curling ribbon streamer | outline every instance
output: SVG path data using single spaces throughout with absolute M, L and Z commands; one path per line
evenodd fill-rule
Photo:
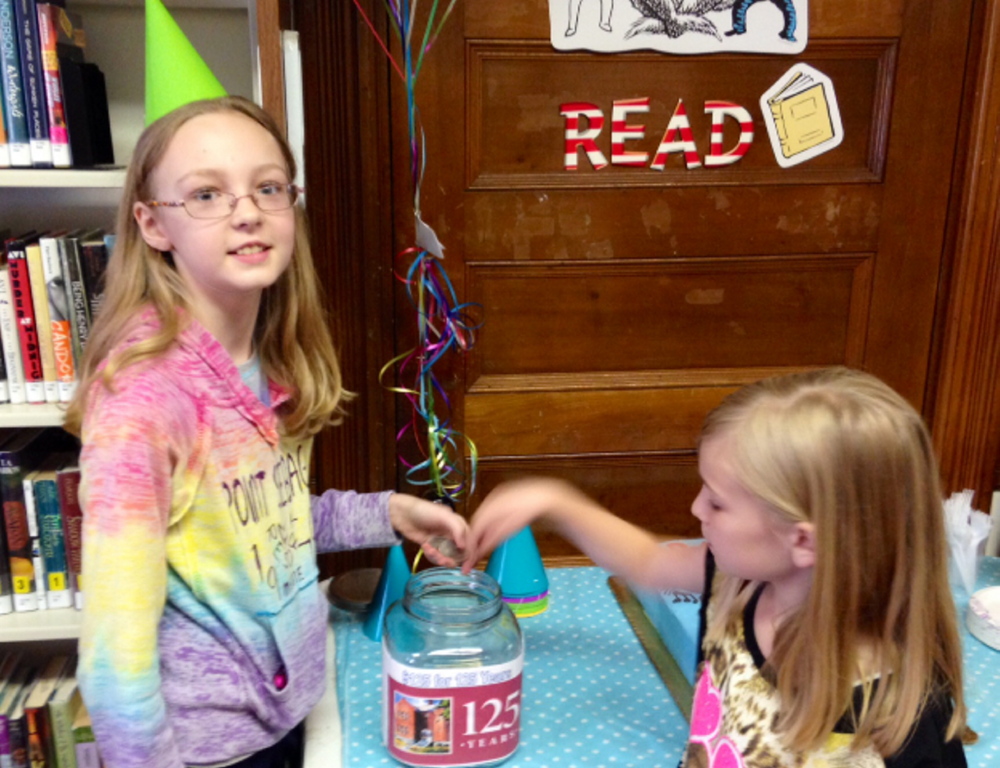
M 399 366 L 400 386 L 387 388 L 404 396 L 412 407 L 412 417 L 397 434 L 398 443 L 411 431 L 422 454 L 422 461 L 413 463 L 400 456 L 409 483 L 418 486 L 430 486 L 437 497 L 454 503 L 463 496 L 474 491 L 477 466 L 477 451 L 473 442 L 450 424 L 451 403 L 435 372 L 435 367 L 449 351 L 467 351 L 473 344 L 477 325 L 469 315 L 470 304 L 459 304 L 451 282 L 443 266 L 443 249 L 432 229 L 421 219 L 420 192 L 426 161 L 424 136 L 415 99 L 415 85 L 426 56 L 436 41 L 457 0 L 450 0 L 439 15 L 442 3 L 432 0 L 418 48 L 414 48 L 414 34 L 417 0 L 383 0 L 402 49 L 402 61 L 397 60 L 358 0 L 354 0 L 354 5 L 390 61 L 392 68 L 405 84 L 410 148 L 416 247 L 407 248 L 397 256 L 397 264 L 404 259 L 413 259 L 403 274 L 397 270 L 396 275 L 405 285 L 416 314 L 418 337 L 416 346 L 388 362 L 380 373 L 380 382 L 393 367 Z M 468 474 L 460 468 L 463 449 L 468 451 Z

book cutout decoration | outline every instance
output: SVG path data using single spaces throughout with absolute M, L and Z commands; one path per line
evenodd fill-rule
M 806 64 L 798 63 L 792 67 L 769 89 L 761 96 L 760 104 L 776 161 L 783 168 L 792 167 L 837 147 L 843 141 L 843 128 L 832 79 Z
M 588 50 L 600 52 L 615 52 L 645 49 L 677 54 L 701 54 L 717 52 L 741 52 L 795 55 L 805 49 L 808 38 L 808 0 L 628 0 L 549 0 L 550 30 L 551 44 L 558 50 Z

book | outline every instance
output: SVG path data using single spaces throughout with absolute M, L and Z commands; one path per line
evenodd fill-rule
M 21 689 L 17 681 L 18 666 L 22 666 L 22 654 L 19 650 L 4 654 L 3 660 L 0 664 L 0 713 L 4 711 L 8 698 L 17 695 Z M 6 726 L 6 722 L 0 714 L 0 766 L 8 767 L 11 763 L 9 734 Z
M 38 2 L 36 7 L 40 49 L 53 165 L 57 167 L 71 167 L 72 161 L 63 98 L 61 80 L 56 46 L 59 26 L 62 22 L 60 17 L 66 14 L 65 9 L 54 3 Z
M 83 607 L 82 556 L 82 508 L 80 504 L 79 489 L 81 478 L 80 469 L 76 462 L 70 461 L 57 471 L 57 485 L 60 507 L 62 513 L 70 586 L 73 595 L 74 607 L 80 611 Z
M 10 561 L 8 555 L 7 538 L 2 526 L 0 526 L 0 614 L 7 614 L 13 612 L 13 584 Z M 9 436 L 1 442 L 6 442 L 14 438 Z
M 62 679 L 58 684 L 48 702 L 47 708 L 48 734 L 49 738 L 46 743 L 47 752 L 51 758 L 50 764 L 58 768 L 77 768 L 76 752 L 73 728 L 73 720 L 83 704 L 75 673 L 76 661 L 72 656 Z
M 11 439 L 0 446 L 0 498 L 2 502 L 4 527 L 8 549 L 9 568 L 13 583 L 13 608 L 17 611 L 37 611 L 37 602 L 34 565 L 31 550 L 31 537 L 29 531 L 23 489 L 24 466 L 30 462 L 29 447 L 44 431 L 40 428 L 21 430 Z
M 36 603 L 36 610 L 43 611 L 48 610 L 48 604 L 45 585 L 46 581 L 44 560 L 41 547 L 41 541 L 34 495 L 33 483 L 30 474 L 31 467 L 27 467 L 22 474 L 23 478 L 22 483 L 25 510 L 30 540 L 31 554 L 34 576 Z
M 65 455 L 53 454 L 45 458 L 39 466 L 28 476 L 32 484 L 40 537 L 42 556 L 44 561 L 46 601 L 48 609 L 69 608 L 73 605 L 63 523 L 59 500 L 56 471 L 66 460 Z
M 20 352 L 20 347 L 12 299 L 5 248 L 0 247 L 0 334 L 6 371 L 9 400 L 11 404 L 25 404 L 25 384 Z
M 81 237 L 79 247 L 81 269 L 89 306 L 91 326 L 95 321 L 103 299 L 104 289 L 104 277 L 108 261 L 109 252 L 103 230 L 98 229 L 90 232 Z
M 86 291 L 81 270 L 79 244 L 82 231 L 76 231 L 58 239 L 60 260 L 64 278 L 70 317 L 72 346 L 76 370 L 81 367 L 83 350 L 89 337 L 90 327 L 90 319 Z
M 11 680 L 5 687 L 3 700 L 0 704 L 0 755 L 6 743 L 6 758 L 12 768 L 28 768 L 27 743 L 24 719 L 24 703 L 37 674 L 37 670 L 34 664 L 22 663 L 16 668 Z
M 10 397 L 6 367 L 6 358 L 3 352 L 2 336 L 0 336 L 0 403 L 5 403 L 10 401 Z M 9 229 L 0 229 L 0 244 L 10 237 L 11 233 Z M 2 124 L 2 116 L 0 116 L 0 124 Z M 2 100 L 0 100 L 0 107 L 2 107 Z
M 32 167 L 52 167 L 52 153 L 44 86 L 44 79 L 39 42 L 37 14 L 34 0 L 13 0 L 19 45 L 22 79 L 24 91 L 31 160 Z
M 25 243 L 26 260 L 35 318 L 35 326 L 38 337 L 42 364 L 45 403 L 59 403 L 59 396 L 53 336 L 50 318 L 50 309 L 46 289 L 46 284 L 42 260 L 40 238 L 34 237 Z
M 85 704 L 81 702 L 81 706 L 76 712 L 72 725 L 72 729 L 76 751 L 77 768 L 102 768 L 102 763 L 97 746 L 90 716 Z
M 45 294 L 49 312 L 49 323 L 53 349 L 58 398 L 58 402 L 70 402 L 76 387 L 76 366 L 73 349 L 73 338 L 71 316 L 66 280 L 63 271 L 59 240 L 65 233 L 61 232 L 41 237 L 39 241 Z
M 0 81 L 4 104 L 4 116 L 10 165 L 14 167 L 29 167 L 31 163 L 31 154 L 23 83 L 22 79 L 19 47 L 14 5 L 16 0 L 0 0 L 0 66 L 2 70 Z
M 27 403 L 36 403 L 45 402 L 45 395 L 41 356 L 37 331 L 26 256 L 26 245 L 36 234 L 29 233 L 16 238 L 9 239 L 6 244 L 7 259 L 14 313 L 20 346 L 25 382 L 25 395 Z
M 0 168 L 5 168 L 10 166 L 10 158 L 7 144 L 5 110 L 5 104 L 2 95 L 2 86 L 0 86 Z
M 90 62 L 83 62 L 82 66 L 83 82 L 88 103 L 87 114 L 95 165 L 113 165 L 115 161 L 105 76 L 97 64 Z
M 54 768 L 55 764 L 48 756 L 46 746 L 50 738 L 50 724 L 48 718 L 48 704 L 52 696 L 67 672 L 71 670 L 72 658 L 66 655 L 57 655 L 50 658 L 43 666 L 24 703 L 24 713 L 26 728 L 28 757 L 31 768 Z
M 772 114 L 784 157 L 790 158 L 834 138 L 834 128 L 825 86 L 806 73 L 797 72 L 767 100 Z
M 38 608 L 35 564 L 33 560 L 31 542 L 32 536 L 38 537 L 38 526 L 32 524 L 29 502 L 34 503 L 33 491 L 26 500 L 24 482 L 43 457 L 50 453 L 76 450 L 76 440 L 59 428 L 28 428 L 16 432 L 0 446 L 0 500 L 2 504 L 4 529 L 8 548 L 8 556 L 13 584 L 13 608 L 18 611 L 34 610 Z

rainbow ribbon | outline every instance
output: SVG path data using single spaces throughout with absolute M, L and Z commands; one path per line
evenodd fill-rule
M 433 0 L 423 27 L 423 35 L 416 52 L 413 45 L 417 0 L 385 0 L 385 6 L 402 49 L 402 60 L 398 61 L 358 1 L 354 0 L 355 6 L 405 85 L 407 101 L 414 213 L 417 246 L 405 249 L 397 257 L 397 263 L 411 258 L 408 268 L 394 274 L 405 284 L 410 301 L 416 312 L 417 342 L 414 348 L 390 360 L 380 372 L 380 381 L 398 364 L 401 385 L 387 389 L 405 396 L 412 408 L 412 416 L 396 435 L 399 444 L 412 432 L 423 459 L 412 463 L 401 454 L 398 459 L 405 468 L 407 481 L 416 486 L 429 486 L 437 498 L 454 504 L 465 495 L 474 493 L 478 455 L 474 442 L 451 425 L 451 402 L 434 369 L 450 351 L 464 352 L 472 347 L 478 325 L 469 309 L 479 305 L 459 303 L 451 282 L 444 268 L 442 249 L 435 234 L 421 219 L 420 190 L 426 164 L 424 135 L 415 98 L 416 80 L 427 56 L 458 0 L 450 0 L 441 12 L 440 0 Z M 468 472 L 462 469 L 463 451 L 468 451 Z

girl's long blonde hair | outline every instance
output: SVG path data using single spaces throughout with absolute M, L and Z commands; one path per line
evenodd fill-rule
M 872 743 L 883 756 L 898 752 L 931 697 L 945 696 L 955 703 L 946 738 L 963 733 L 966 715 L 962 684 L 961 651 L 954 604 L 948 582 L 944 520 L 938 470 L 929 434 L 919 414 L 896 392 L 871 375 L 841 367 L 763 380 L 733 393 L 706 419 L 701 439 L 724 433 L 732 442 L 734 471 L 739 482 L 773 508 L 779 520 L 814 524 L 817 550 L 811 590 L 805 604 L 779 628 L 767 668 L 776 681 L 781 703 L 778 727 L 788 748 L 798 752 L 817 747 L 852 706 L 852 692 L 859 680 L 864 683 L 864 703 L 856 718 L 855 747 Z M 707 632 L 710 639 L 732 629 L 756 584 L 721 575 L 720 600 Z
M 275 121 L 254 103 L 242 97 L 228 96 L 216 99 L 193 102 L 176 109 L 150 125 L 140 137 L 127 172 L 122 201 L 118 210 L 115 246 L 107 268 L 103 304 L 86 345 L 77 393 L 66 414 L 65 428 L 79 436 L 91 386 L 97 379 L 111 389 L 115 374 L 126 367 L 161 354 L 175 341 L 187 317 L 188 293 L 169 256 L 150 247 L 142 237 L 133 214 L 134 204 L 151 199 L 150 179 L 179 128 L 196 116 L 231 111 L 249 117 L 269 132 L 279 144 L 291 179 L 297 173 L 294 157 Z M 340 401 L 350 395 L 343 390 L 340 372 L 322 302 L 302 208 L 295 207 L 296 227 L 292 261 L 276 283 L 264 290 L 254 340 L 265 375 L 293 393 L 280 412 L 283 433 L 295 437 L 304 438 L 337 421 Z M 155 310 L 161 328 L 149 338 L 112 355 L 103 369 L 98 367 L 133 328 L 138 316 L 147 306 Z

